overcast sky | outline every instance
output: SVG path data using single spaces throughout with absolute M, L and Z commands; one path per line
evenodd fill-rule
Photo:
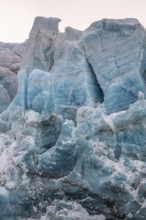
M 34 20 L 35 16 L 55 17 L 59 17 L 62 21 L 59 27 L 62 32 L 66 26 L 70 26 L 78 29 L 83 30 L 89 26 L 93 22 L 99 20 L 103 18 L 122 18 L 131 17 L 138 18 L 141 23 L 146 27 L 146 0 L 0 0 L 0 41 L 7 42 L 23 42 L 28 36 Z

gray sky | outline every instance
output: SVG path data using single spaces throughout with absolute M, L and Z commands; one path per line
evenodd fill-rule
M 59 17 L 62 21 L 59 26 L 61 32 L 66 26 L 70 26 L 77 29 L 83 30 L 89 26 L 93 22 L 99 20 L 103 18 L 122 18 L 131 17 L 138 18 L 141 23 L 146 27 L 146 0 L 0 0 L 0 41 L 7 42 L 23 42 L 28 36 L 34 20 L 35 16 L 55 17 Z

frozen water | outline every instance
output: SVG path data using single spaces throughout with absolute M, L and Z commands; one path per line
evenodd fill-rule
M 44 219 L 73 220 L 77 219 L 88 220 L 123 219 L 146 219 L 146 105 L 145 95 L 146 83 L 146 32 L 136 19 L 113 20 L 105 19 L 94 23 L 83 32 L 67 27 L 64 33 L 59 33 L 58 26 L 60 19 L 56 18 L 47 18 L 37 17 L 32 28 L 28 41 L 20 45 L 0 43 L 0 109 L 1 113 L 0 118 L 0 219 L 6 220 L 23 219 Z M 19 63 L 21 68 L 18 74 L 18 88 L 16 97 L 16 76 L 14 72 L 19 69 Z

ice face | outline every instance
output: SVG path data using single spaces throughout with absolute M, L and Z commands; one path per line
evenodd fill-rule
M 75 115 L 72 114 L 72 110 L 75 110 L 75 114 L 78 107 L 83 106 L 94 106 L 98 102 L 103 102 L 103 96 L 102 91 L 90 66 L 88 63 L 84 54 L 84 49 L 82 41 L 80 40 L 81 32 L 74 30 L 70 28 L 66 28 L 65 36 L 59 36 L 55 46 L 54 61 L 54 66 L 51 72 L 52 76 L 52 80 L 54 91 L 54 96 L 56 109 L 57 113 L 62 114 L 64 118 L 74 119 Z M 67 111 L 68 108 L 68 113 Z
M 11 73 L 7 75 L 7 70 L 11 71 L 8 66 L 3 68 L 7 68 L 4 79 L 0 81 L 1 101 L 0 110 L 4 112 L 0 116 L 0 219 L 61 219 L 65 220 L 70 219 L 98 220 L 111 219 L 146 219 L 146 197 L 145 193 L 146 187 L 146 119 L 145 80 L 146 64 L 145 60 L 146 54 L 146 32 L 136 19 L 115 20 L 105 19 L 94 23 L 83 32 L 67 27 L 64 33 L 59 33 L 58 26 L 60 19 L 37 17 L 35 21 L 25 48 L 24 44 L 22 45 L 0 44 L 0 45 L 19 54 L 23 54 L 18 75 L 18 87 L 17 94 L 11 103 L 10 97 L 14 95 Z
M 40 69 L 46 71 L 50 71 L 54 61 L 53 59 L 54 51 L 54 42 L 57 37 L 58 33 L 58 24 L 61 20 L 57 18 L 52 18 L 36 17 L 34 24 L 30 33 L 30 34 L 27 45 L 26 52 L 22 60 L 21 65 L 21 69 L 26 69 L 28 73 L 34 69 Z
M 137 100 L 138 92 L 141 91 L 145 93 L 145 83 L 142 77 L 142 73 L 140 70 L 141 60 L 143 60 L 143 50 L 141 47 L 145 41 L 145 32 L 143 28 L 136 19 L 116 20 L 117 21 L 104 19 L 94 23 L 84 32 L 83 36 L 85 47 L 85 51 L 87 58 L 93 69 L 96 75 L 98 81 L 104 93 L 104 102 L 108 113 L 115 112 L 125 109 L 129 106 L 129 104 Z M 143 72 L 146 70 L 142 70 Z
M 18 71 L 20 66 L 20 62 L 22 58 L 22 56 L 25 50 L 26 42 L 21 44 L 16 44 L 4 43 L 0 42 L 0 84 L 1 88 L 0 105 L 0 113 L 7 109 L 7 108 L 16 95 L 17 91 L 17 77 L 16 75 Z

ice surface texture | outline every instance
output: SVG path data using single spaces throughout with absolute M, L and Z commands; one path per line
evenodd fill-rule
M 59 33 L 58 24 L 61 19 L 37 17 L 32 28 L 27 44 L 17 47 L 17 52 L 23 53 L 18 76 L 18 88 L 17 95 L 13 94 L 14 90 L 11 85 L 6 87 L 7 83 L 1 83 L 0 90 L 3 103 L 11 103 L 6 110 L 0 105 L 3 112 L 0 117 L 0 219 L 7 220 L 31 219 L 62 220 L 73 220 L 80 219 L 84 220 L 127 219 L 146 219 L 146 106 L 146 31 L 136 19 L 115 20 L 105 19 L 94 23 L 84 31 L 79 31 L 69 27 L 65 28 L 65 33 Z M 2 67 L 6 80 L 8 80 L 7 74 L 10 69 L 6 64 L 12 60 L 9 58 Z M 2 44 L 2 46 L 12 51 L 16 45 L 8 44 Z M 12 93 L 15 98 L 10 102 Z
M 9 105 L 15 96 L 17 92 L 17 77 L 16 75 L 18 71 L 20 66 L 20 62 L 25 51 L 26 46 L 26 42 L 20 44 L 4 43 L 0 42 L 0 95 L 1 93 L 0 100 L 0 113 L 2 113 Z

